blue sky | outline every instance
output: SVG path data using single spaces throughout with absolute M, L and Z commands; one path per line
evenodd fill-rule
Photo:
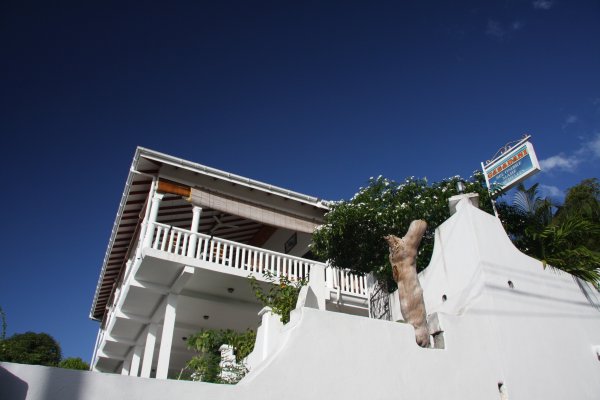
M 349 197 L 372 176 L 382 175 L 399 181 L 408 176 L 426 177 L 431 181 L 458 174 L 467 177 L 506 143 L 529 132 L 544 170 L 527 183 L 539 182 L 545 193 L 560 201 L 566 188 L 600 172 L 600 4 L 596 1 L 507 0 L 503 1 L 269 2 L 180 2 L 136 4 L 123 2 L 3 2 L 0 6 L 1 81 L 0 131 L 2 135 L 2 204 L 0 304 L 7 314 L 8 332 L 47 331 L 61 343 L 65 355 L 90 359 L 98 324 L 87 319 L 94 291 L 129 166 L 138 145 L 322 198 L 336 200 Z

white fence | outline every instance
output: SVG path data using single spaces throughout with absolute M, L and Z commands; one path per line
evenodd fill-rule
M 257 278 L 268 272 L 276 278 L 285 276 L 293 280 L 309 279 L 311 265 L 320 264 L 326 267 L 326 280 L 328 288 L 339 289 L 343 293 L 366 297 L 367 293 L 366 277 L 353 274 L 345 270 L 329 267 L 317 262 L 232 241 L 163 224 L 154 222 L 151 226 L 152 232 L 151 248 L 174 254 L 214 263 L 224 267 L 256 273 Z
M 329 288 L 335 289 L 339 289 L 341 293 L 349 294 L 367 298 L 367 283 L 366 276 L 360 276 L 352 273 L 347 270 L 329 267 L 326 269 L 326 283 Z

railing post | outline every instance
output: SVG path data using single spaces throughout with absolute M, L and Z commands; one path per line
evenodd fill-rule
M 328 265 L 326 270 L 325 268 L 325 283 L 326 283 L 328 288 L 332 289 L 334 288 L 333 275 L 333 267 L 329 266 Z
M 151 203 L 150 213 L 148 217 L 148 222 L 147 226 L 146 235 L 143 244 L 143 248 L 151 247 L 154 235 L 154 222 L 156 222 L 158 214 L 160 203 L 165 195 L 161 193 L 154 193 Z
M 192 213 L 193 211 L 191 227 L 190 228 L 191 234 L 189 238 L 189 243 L 187 251 L 187 257 L 194 257 L 197 243 L 197 238 L 196 233 L 198 233 L 201 212 L 202 208 L 197 206 L 193 206 Z

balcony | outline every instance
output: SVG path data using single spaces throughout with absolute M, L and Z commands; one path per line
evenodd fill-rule
M 177 295 L 176 315 L 173 327 L 170 363 L 170 375 L 176 373 L 193 354 L 186 349 L 184 338 L 204 328 L 232 329 L 240 331 L 247 329 L 256 329 L 259 323 L 258 312 L 262 307 L 256 299 L 248 281 L 249 276 L 254 276 L 266 289 L 268 273 L 276 279 L 283 276 L 293 281 L 310 281 L 311 270 L 324 272 L 324 279 L 327 290 L 327 310 L 367 316 L 367 283 L 365 277 L 352 274 L 346 271 L 330 267 L 323 263 L 180 228 L 157 222 L 148 223 L 148 230 L 140 252 L 142 257 L 128 264 L 122 283 L 109 304 L 111 310 L 98 343 L 99 349 L 96 368 L 103 371 L 115 371 L 147 336 L 150 325 L 164 326 L 166 308 L 169 296 Z

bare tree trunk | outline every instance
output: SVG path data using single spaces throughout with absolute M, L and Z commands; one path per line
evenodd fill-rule
M 418 280 L 416 268 L 416 259 L 418 248 L 427 226 L 426 222 L 422 220 L 414 220 L 411 224 L 406 234 L 403 238 L 399 238 L 393 235 L 389 235 L 384 237 L 388 243 L 390 253 L 389 257 L 393 272 L 393 278 L 397 283 L 400 303 L 402 314 L 406 321 L 412 325 L 415 329 L 417 344 L 422 347 L 429 347 L 430 343 L 425 306 L 423 298 L 423 291 Z

